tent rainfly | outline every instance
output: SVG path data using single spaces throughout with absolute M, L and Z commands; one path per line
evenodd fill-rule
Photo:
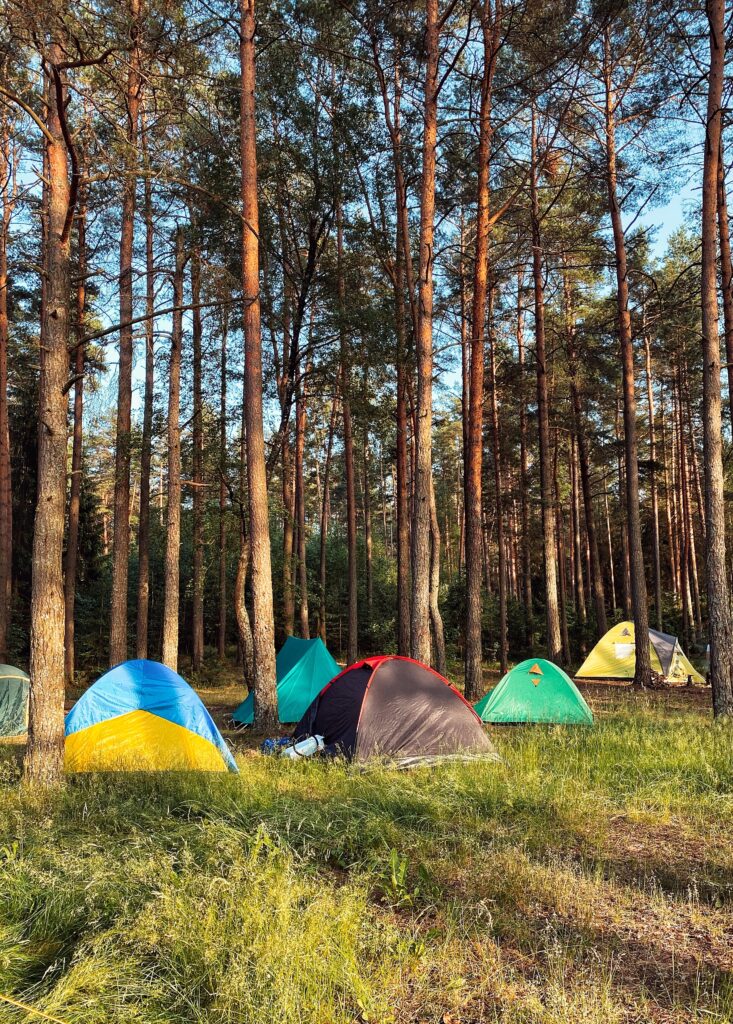
M 289 636 L 276 656 L 276 671 L 278 702 L 278 716 L 281 722 L 289 723 L 299 721 L 313 700 L 328 682 L 340 673 L 340 667 L 320 638 L 304 639 Z M 251 725 L 254 720 L 254 696 L 251 692 L 232 714 L 233 721 L 240 725 Z
M 4 664 L 0 666 L 0 736 L 7 737 L 20 735 L 27 731 L 28 721 L 29 676 L 20 669 Z
M 313 702 L 295 729 L 293 736 L 296 741 L 315 735 L 323 736 L 327 751 L 361 763 L 377 757 L 404 767 L 452 759 L 499 758 L 473 709 L 446 679 L 422 663 L 398 656 L 380 656 L 355 663 L 330 681 Z
M 166 666 L 152 661 L 140 659 L 123 663 L 111 669 L 86 691 L 66 716 L 65 769 L 71 772 L 152 771 L 177 771 L 238 772 L 236 762 L 200 698 L 183 678 Z
M 573 682 L 560 667 L 543 659 L 529 659 L 520 663 L 508 672 L 494 689 L 487 694 L 474 708 L 483 721 L 493 723 L 528 723 L 593 724 L 593 715 L 583 697 Z
M 613 626 L 594 647 L 576 674 L 578 679 L 633 679 L 635 670 L 635 635 L 633 622 L 625 621 Z M 649 639 L 652 670 L 670 682 L 686 682 L 690 676 L 694 682 L 704 683 L 704 679 L 688 660 L 675 636 L 649 629 Z

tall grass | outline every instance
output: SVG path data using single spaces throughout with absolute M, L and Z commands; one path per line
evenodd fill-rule
M 13 748 L 6 749 L 0 789 L 0 990 L 72 1024 L 296 1022 L 423 1021 L 589 1022 L 639 1020 L 732 1020 L 733 1012 L 723 945 L 733 889 L 733 731 L 697 715 L 618 706 L 593 729 L 495 729 L 503 763 L 456 764 L 407 772 L 240 756 L 240 777 L 162 776 L 74 777 L 60 794 L 37 798 L 18 789 Z M 0 1002 L 0 1020 L 15 1024 L 33 1018 Z

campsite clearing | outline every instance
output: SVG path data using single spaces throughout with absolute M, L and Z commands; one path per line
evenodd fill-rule
M 75 777 L 61 793 L 30 797 L 17 787 L 18 744 L 4 744 L 0 801 L 0 991 L 71 1024 L 155 1024 L 294 1021 L 304 1024 L 363 1022 L 558 1024 L 728 1022 L 733 1011 L 733 728 L 711 722 L 707 691 L 677 689 L 643 694 L 621 687 L 588 685 L 581 688 L 596 717 L 595 728 L 509 727 L 489 732 L 504 762 L 458 763 L 410 771 L 361 771 L 338 764 L 282 762 L 253 754 L 254 739 L 234 735 L 241 775 Z M 12 1024 L 34 1019 L 7 1005 L 0 1018 Z

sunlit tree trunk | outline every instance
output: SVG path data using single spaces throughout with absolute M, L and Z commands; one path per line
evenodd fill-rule
M 46 113 L 46 166 L 45 295 L 42 334 L 44 348 L 39 385 L 37 496 L 33 537 L 30 642 L 30 676 L 29 725 L 24 767 L 26 781 L 51 785 L 60 779 L 63 766 L 64 740 L 64 605 L 62 560 L 63 556 L 67 435 L 67 396 L 65 390 L 69 366 L 70 233 L 73 213 L 69 174 L 69 155 L 61 128 L 68 97 L 65 74 L 56 67 L 65 59 L 62 47 L 54 42 L 47 53 L 48 83 Z
M 706 565 L 710 652 L 710 678 L 712 687 L 714 712 L 717 716 L 733 714 L 733 633 L 726 564 L 725 512 L 718 317 L 716 230 L 717 188 L 722 116 L 722 99 L 725 70 L 725 0 L 706 0 L 706 10 L 709 27 L 710 60 L 703 173 L 702 214 L 702 279 L 703 429 L 706 509 Z
M 430 581 L 432 449 L 433 289 L 435 189 L 436 179 L 437 111 L 439 80 L 439 43 L 438 0 L 426 0 L 424 115 L 420 220 L 419 289 L 418 330 L 416 340 L 417 392 L 415 436 L 416 458 L 414 488 L 414 509 L 412 536 L 411 654 L 416 660 L 426 663 L 430 660 Z
M 503 490 L 500 424 L 497 392 L 495 338 L 493 318 L 493 292 L 489 304 L 489 388 L 490 416 L 493 457 L 496 521 L 499 608 L 499 630 L 498 643 L 500 667 L 503 676 L 508 668 L 507 574 Z
M 533 641 L 534 625 L 532 587 L 532 572 L 529 509 L 529 487 L 527 425 L 527 409 L 528 397 L 526 387 L 524 332 L 523 284 L 524 272 L 520 269 L 517 279 L 517 319 L 516 334 L 519 375 L 520 490 L 522 577 L 522 588 L 525 617 L 525 634 L 527 646 L 531 646 Z
M 260 313 L 259 248 L 255 99 L 255 0 L 241 0 L 240 52 L 241 62 L 241 133 L 243 232 L 243 282 L 245 361 L 245 404 L 249 517 L 252 575 L 255 720 L 257 727 L 269 730 L 277 727 L 278 718 L 275 659 L 272 578 L 262 399 L 263 378 Z
M 431 522 L 430 545 L 430 582 L 429 601 L 432 644 L 432 656 L 431 660 L 438 672 L 445 676 L 447 671 L 444 630 L 443 622 L 439 607 L 440 574 L 441 564 L 441 537 L 437 514 L 433 481 L 431 476 L 430 510 Z
M 535 301 L 535 339 L 541 495 L 543 534 L 543 553 L 546 590 L 546 643 L 549 660 L 559 662 L 562 658 L 562 650 L 557 571 L 557 550 L 550 443 L 549 410 L 545 332 L 543 258 L 540 222 L 537 170 L 537 138 L 534 108 L 532 114 L 532 146 L 530 179 L 534 293 Z
M 166 530 L 164 565 L 164 594 L 162 640 L 162 662 L 177 672 L 179 637 L 180 566 L 181 502 L 180 382 L 183 333 L 183 294 L 185 259 L 183 229 L 178 225 L 175 236 L 175 270 L 173 280 L 173 305 L 175 309 L 172 320 L 171 345 L 168 379 L 169 384 L 167 433 L 168 445 L 168 476 Z
M 10 124 L 6 116 L 0 114 L 0 176 L 2 180 L 2 204 L 0 228 L 0 661 L 7 661 L 7 645 L 11 616 L 12 578 L 12 493 L 8 396 L 8 353 L 9 331 L 8 306 L 8 244 L 15 197 L 16 173 L 10 140 Z
M 155 236 L 152 189 L 147 156 L 147 137 L 145 115 L 142 111 L 141 118 L 141 137 L 146 173 L 144 181 L 144 207 L 146 270 L 145 372 L 140 474 L 140 493 L 138 535 L 138 571 L 136 653 L 138 658 L 144 659 L 148 658 L 150 579 L 150 496 L 153 430 L 155 355 L 154 351 L 155 331 L 154 323 L 156 278 L 154 250 Z
M 246 602 L 246 584 L 250 563 L 250 545 L 247 530 L 246 510 L 247 506 L 247 464 L 246 419 L 243 395 L 242 426 L 240 448 L 240 475 L 239 498 L 240 528 L 240 548 L 234 590 L 234 604 L 243 673 L 243 679 L 248 691 L 253 691 L 255 683 L 254 656 L 254 642 L 251 622 Z
M 721 273 L 721 290 L 723 306 L 727 379 L 728 383 L 728 395 L 731 425 L 733 426 L 733 264 L 731 256 L 730 229 L 728 216 L 723 139 L 723 127 L 721 123 L 721 137 L 717 176 L 717 207 Z
M 631 326 L 625 238 L 617 192 L 616 121 L 616 98 L 613 84 L 610 54 L 610 33 L 607 27 L 604 34 L 605 138 L 606 180 L 613 233 L 616 262 L 618 325 L 623 374 L 623 410 L 626 472 L 626 513 L 632 600 L 636 642 L 634 684 L 643 686 L 651 679 L 650 645 L 646 642 L 649 627 L 645 570 L 642 544 L 636 427 L 636 402 L 634 372 L 634 358 Z
M 227 609 L 227 539 L 226 524 L 227 500 L 226 485 L 227 463 L 227 374 L 228 310 L 225 310 L 222 328 L 220 356 L 220 393 L 219 416 L 219 471 L 220 475 L 219 498 L 219 597 L 217 653 L 220 660 L 224 659 L 226 651 Z
M 198 229 L 192 215 L 191 226 L 194 237 L 190 263 L 191 301 L 192 307 L 193 405 L 192 440 L 192 511 L 193 515 L 192 532 L 193 560 L 192 599 L 192 669 L 196 672 L 202 668 L 204 653 L 204 549 L 203 436 L 202 353 L 202 320 L 199 306 L 201 299 L 201 268 Z
M 304 465 L 307 399 L 305 377 L 299 370 L 300 377 L 296 401 L 295 485 L 295 503 L 298 540 L 297 545 L 299 604 L 299 613 L 300 633 L 303 638 L 310 638 L 308 602 L 306 523 Z M 306 366 L 305 375 L 307 376 L 310 368 Z
M 119 343 L 118 394 L 116 432 L 112 580 L 110 614 L 110 664 L 115 665 L 127 659 L 128 617 L 127 613 L 130 534 L 130 484 L 133 330 L 133 247 L 137 179 L 135 174 L 142 81 L 138 40 L 141 14 L 140 0 L 129 0 L 129 15 L 132 28 L 133 44 L 128 70 L 125 97 L 125 112 L 127 121 L 125 171 L 123 182 L 118 281 L 120 326 Z
M 647 394 L 647 401 L 649 424 L 649 453 L 650 465 L 649 478 L 652 509 L 653 547 L 655 592 L 656 628 L 661 631 L 663 627 L 662 585 L 658 495 L 656 465 L 655 405 L 654 400 L 650 337 L 645 328 L 643 334 L 645 357 L 645 363 Z
M 84 343 L 86 300 L 86 207 L 84 200 L 80 199 L 77 217 L 77 250 L 76 323 L 76 345 L 73 358 L 73 370 L 74 388 L 71 475 L 68 514 L 67 545 L 64 565 L 65 647 L 65 682 L 73 681 L 75 666 L 75 604 L 81 488 L 82 479 L 83 437 L 83 396 L 85 349 Z

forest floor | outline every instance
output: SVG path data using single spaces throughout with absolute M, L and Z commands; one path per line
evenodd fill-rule
M 301 1024 L 475 1024 L 494 1021 L 509 1024 L 668 1024 L 733 1021 L 733 728 L 711 722 L 708 690 L 669 690 L 644 694 L 614 686 L 586 686 L 583 690 L 597 716 L 594 729 L 494 728 L 491 733 L 503 762 L 460 764 L 402 772 L 265 758 L 256 753 L 256 738 L 227 733 L 237 750 L 240 776 L 73 778 L 62 792 L 41 797 L 18 789 L 20 744 L 0 746 L 0 992 L 68 1024 L 257 1024 L 274 1021 Z M 236 687 L 200 691 L 222 725 L 242 694 Z M 0 1021 L 13 1024 L 44 1019 L 0 1002 Z

